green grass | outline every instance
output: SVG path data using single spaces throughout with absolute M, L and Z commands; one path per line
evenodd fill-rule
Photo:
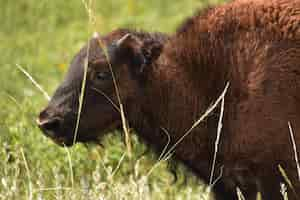
M 139 142 L 137 138 L 133 136 L 133 158 L 123 157 L 123 153 L 126 148 L 118 132 L 113 133 L 105 138 L 102 146 L 93 145 L 87 148 L 80 144 L 68 150 L 59 147 L 43 136 L 35 124 L 35 120 L 38 113 L 47 103 L 43 96 L 21 72 L 17 69 L 16 64 L 20 64 L 51 94 L 59 83 L 72 57 L 87 40 L 91 35 L 92 28 L 88 26 L 88 15 L 81 0 L 64 1 L 58 0 L 20 0 L 16 1 L 0 0 L 1 5 L 0 10 L 0 116 L 0 199 L 102 199 L 198 199 L 206 196 L 205 188 L 196 178 L 180 165 L 172 163 L 162 162 L 149 176 L 145 176 L 156 163 L 157 157 L 144 145 Z M 127 0 L 118 0 L 110 1 L 98 0 L 93 3 L 97 31 L 104 34 L 118 27 L 127 27 L 155 31 L 172 32 L 184 18 L 191 15 L 197 9 L 206 5 L 208 1 L 186 0 L 155 0 L 149 1 Z M 179 179 L 174 183 L 174 176 L 170 169 L 175 169 Z M 209 3 L 218 3 L 221 1 L 214 0 Z

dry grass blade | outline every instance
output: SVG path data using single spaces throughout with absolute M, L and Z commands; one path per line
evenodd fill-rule
M 93 13 L 92 6 L 93 0 L 88 0 L 88 3 L 87 0 L 82 0 L 82 2 L 87 12 L 89 21 L 89 24 L 93 25 L 95 28 L 96 24 L 96 18 L 94 14 Z
M 212 166 L 210 177 L 209 185 L 211 186 L 213 182 L 213 178 L 214 174 L 216 161 L 218 149 L 222 127 L 222 125 L 223 127 L 222 122 L 224 111 L 225 96 L 224 98 L 223 96 L 221 103 L 221 107 L 219 119 L 218 124 L 217 132 L 217 136 L 215 142 L 214 154 Z
M 290 122 L 288 122 L 289 129 L 290 135 L 292 141 L 294 153 L 296 165 L 297 167 L 298 179 L 300 182 L 300 168 L 298 156 L 296 142 L 295 143 L 294 133 Z
M 120 167 L 122 162 L 124 159 L 126 155 L 126 153 L 123 153 L 123 154 L 119 160 L 117 166 L 116 167 L 113 171 L 111 175 L 111 177 L 112 179 L 117 172 Z
M 76 121 L 76 123 L 73 140 L 73 144 L 77 143 L 76 142 L 77 137 L 78 133 L 79 126 L 81 114 L 84 97 L 86 82 L 87 75 L 88 63 L 89 54 L 90 44 L 88 40 L 87 49 L 87 54 L 84 60 L 84 71 L 83 78 L 81 86 L 81 90 L 79 100 L 78 113 Z M 92 10 L 90 9 L 92 1 L 89 1 L 89 4 L 88 4 L 83 0 L 82 1 L 88 13 L 89 19 L 89 24 L 92 24 Z
M 245 198 L 242 192 L 238 186 L 236 189 L 238 200 L 245 200 Z
M 79 100 L 78 112 L 76 121 L 75 132 L 74 130 L 73 144 L 77 143 L 76 142 L 77 137 L 78 133 L 79 126 L 81 114 L 82 108 L 84 97 L 85 88 L 86 82 L 87 70 L 88 64 L 87 59 L 89 55 L 90 54 L 87 53 L 87 58 L 85 58 L 84 67 L 84 71 L 83 80 L 82 82 L 80 95 Z M 90 52 L 89 51 L 89 48 L 90 46 L 88 42 L 87 52 Z
M 122 128 L 125 134 L 125 141 L 127 148 L 128 156 L 131 157 L 132 148 L 131 147 L 130 135 L 127 121 L 126 119 L 124 110 L 120 94 L 120 91 L 114 74 L 110 60 L 109 54 L 108 54 L 106 46 L 104 45 L 100 39 L 98 39 L 99 46 L 101 47 L 103 51 L 105 56 L 108 63 L 109 69 L 112 76 L 113 81 L 117 98 L 118 100 L 119 105 L 119 109 L 118 109 L 120 112 L 122 124 Z
M 283 198 L 283 200 L 288 200 L 287 188 L 285 184 L 283 183 L 281 183 L 280 186 L 280 192 Z
M 199 118 L 185 134 L 180 138 L 179 139 L 168 151 L 165 155 L 163 159 L 164 159 L 170 155 L 175 149 L 184 139 L 186 137 L 205 119 L 211 112 L 215 110 L 216 106 L 217 107 L 224 97 L 229 87 L 229 82 L 228 82 L 225 87 L 222 93 L 210 108 L 208 108 L 204 114 Z
M 131 148 L 131 144 L 129 130 L 127 121 L 125 115 L 123 105 L 121 99 L 118 85 L 112 69 L 112 65 L 110 61 L 110 58 L 108 54 L 107 50 L 105 46 L 99 38 L 98 40 L 100 48 L 101 47 L 108 62 L 114 85 L 116 93 L 117 99 L 118 99 L 120 115 L 121 115 L 122 127 L 125 134 L 125 142 L 127 147 L 128 155 L 130 158 L 131 156 L 131 152 L 132 152 Z M 89 18 L 89 20 L 90 24 L 95 25 L 96 23 L 96 19 L 93 13 L 91 8 L 92 2 L 92 0 L 88 1 L 90 2 L 88 3 L 84 0 L 82 0 L 83 3 L 87 11 Z
M 120 94 L 119 96 L 119 91 L 114 74 L 113 73 L 111 63 L 108 55 L 107 50 L 103 44 L 101 42 L 99 38 L 99 43 L 104 53 L 109 64 L 110 72 L 111 72 L 115 88 L 119 104 L 119 107 L 104 93 L 96 88 L 93 88 L 94 90 L 102 95 L 120 112 L 123 124 L 123 128 L 126 134 L 128 131 L 126 124 L 123 122 L 125 118 L 123 108 L 121 101 Z M 86 0 L 82 0 L 89 17 L 89 24 L 94 26 L 95 28 L 96 24 L 96 18 L 94 14 L 93 15 L 92 4 L 93 0 L 89 0 L 88 3 Z M 82 93 L 81 91 L 82 96 L 80 99 L 80 104 L 82 104 L 83 98 L 83 94 L 85 89 L 87 73 L 88 65 L 88 59 L 89 55 L 90 43 L 88 42 L 87 50 L 87 54 L 84 67 L 84 78 L 82 86 Z M 101 161 L 102 164 L 108 176 L 111 178 L 115 175 L 118 170 L 119 169 L 122 162 L 124 160 L 125 154 L 123 154 L 119 161 L 117 166 L 113 172 L 112 173 L 106 168 L 105 164 Z M 79 117 L 78 119 L 78 124 L 75 126 L 78 127 L 79 121 Z M 75 129 L 78 131 L 78 128 Z M 81 111 L 81 106 L 80 109 Z
M 46 91 L 45 91 L 41 85 L 37 83 L 33 77 L 20 65 L 18 64 L 16 64 L 17 68 L 30 80 L 33 84 L 44 96 L 48 101 L 50 101 L 50 97 Z
M 162 161 L 166 161 L 171 158 L 173 154 L 172 153 L 168 153 L 170 154 L 164 156 L 163 159 L 160 160 L 155 163 L 154 165 L 149 171 L 146 175 L 146 177 L 149 177 L 156 167 L 160 166 L 159 165 Z
M 120 108 L 111 100 L 112 99 L 108 97 L 105 93 L 100 90 L 96 88 L 93 88 L 96 92 L 104 96 L 112 105 L 119 113 L 121 113 Z
M 66 146 L 64 146 L 64 148 L 67 154 L 69 166 L 70 172 L 71 186 L 73 189 L 74 185 L 74 176 L 73 169 L 72 160 L 70 152 Z
M 15 106 L 16 104 L 20 111 L 21 109 L 22 111 L 22 106 L 21 105 L 17 100 L 16 98 L 11 95 L 7 93 L 3 93 L 9 98 L 9 100 L 15 104 Z
M 281 175 L 282 176 L 284 180 L 288 185 L 291 189 L 295 195 L 295 196 L 299 196 L 298 195 L 293 186 L 292 183 L 289 178 L 287 174 L 281 165 L 279 163 L 278 167 L 279 171 L 280 171 Z
M 256 200 L 263 200 L 262 197 L 262 196 L 261 192 L 258 192 L 256 196 Z
M 146 177 L 150 176 L 150 175 L 157 166 L 159 166 L 159 164 L 163 161 L 168 160 L 172 155 L 173 154 L 169 154 L 169 156 L 165 157 L 165 152 L 166 152 L 171 140 L 170 135 L 166 129 L 162 127 L 161 128 L 165 134 L 166 134 L 168 139 L 167 143 L 164 147 L 164 148 L 161 153 L 159 157 L 157 162 L 155 164 L 149 171 L 146 176 Z
M 163 128 L 161 128 L 166 135 L 167 135 L 167 139 L 168 139 L 167 143 L 161 153 L 158 159 L 158 162 L 161 161 L 164 156 L 165 153 L 169 145 L 171 140 L 170 135 L 166 129 L 162 127 Z
M 23 151 L 23 148 L 20 149 L 22 157 L 22 158 L 24 162 L 25 167 L 28 179 L 28 192 L 29 194 L 28 199 L 31 200 L 33 199 L 33 190 L 31 178 L 30 172 L 26 158 Z
M 223 174 L 223 172 L 224 166 L 221 166 L 220 168 L 220 172 L 218 176 L 218 178 L 217 176 L 213 183 L 209 186 L 211 188 L 222 178 Z

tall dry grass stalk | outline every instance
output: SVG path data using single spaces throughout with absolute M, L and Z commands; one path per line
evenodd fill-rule
M 128 156 L 131 157 L 132 151 L 130 136 L 130 133 L 124 110 L 123 104 L 122 101 L 120 94 L 120 90 L 115 76 L 113 71 L 112 66 L 108 52 L 106 47 L 103 43 L 99 37 L 98 36 L 98 41 L 99 45 L 103 51 L 109 66 L 110 73 L 111 73 L 117 98 L 118 102 L 118 108 L 116 105 L 106 94 L 96 88 L 92 88 L 109 100 L 112 105 L 118 110 L 121 116 L 122 126 L 122 128 L 125 134 L 125 142 L 127 149 Z M 87 4 L 86 0 L 82 0 L 83 3 L 87 11 L 89 18 L 89 22 L 94 28 L 95 33 L 96 31 L 96 18 L 91 8 L 92 2 L 92 0 L 90 0 Z M 88 46 L 87 51 L 89 51 L 89 43 Z M 85 66 L 86 69 L 89 66 Z M 85 84 L 86 83 L 82 84 L 85 85 Z
M 167 157 L 171 154 L 172 154 L 176 147 L 192 132 L 202 121 L 208 117 L 210 113 L 214 111 L 219 104 L 225 96 L 226 93 L 229 87 L 229 82 L 228 82 L 225 87 L 223 91 L 216 101 L 213 104 L 213 105 L 208 108 L 205 112 L 192 126 L 189 130 L 184 133 L 182 137 L 180 137 L 176 143 L 169 149 L 163 158 L 163 159 Z
M 299 182 L 300 180 L 300 168 L 298 156 L 297 148 L 296 144 L 293 130 L 290 122 L 288 122 L 289 130 L 292 143 L 293 147 L 295 160 L 297 168 L 298 178 Z
M 222 126 L 222 121 L 224 109 L 224 99 L 230 84 L 228 82 L 225 87 L 221 94 L 213 104 L 213 105 L 208 108 L 205 112 L 192 126 L 189 130 L 184 133 L 182 137 L 180 137 L 176 143 L 167 151 L 166 151 L 170 143 L 170 135 L 166 129 L 162 128 L 163 132 L 168 136 L 168 141 L 161 154 L 160 155 L 158 160 L 155 165 L 151 168 L 147 174 L 147 176 L 149 176 L 155 168 L 159 165 L 161 161 L 165 161 L 169 159 L 173 154 L 176 148 L 201 122 L 207 117 L 208 117 L 211 112 L 213 112 L 220 103 L 221 101 L 221 107 L 220 116 L 218 124 L 217 138 L 215 143 L 215 147 L 214 160 L 212 166 L 212 170 L 211 174 L 213 175 L 216 161 L 216 157 L 218 149 L 218 145 L 219 143 Z M 220 171 L 221 170 L 220 176 L 217 177 L 217 180 L 219 180 L 223 170 L 221 167 Z M 211 182 L 213 186 L 213 181 L 211 176 Z
M 236 191 L 238 199 L 239 200 L 246 200 L 242 192 L 238 186 L 236 189 Z
M 217 134 L 215 142 L 214 153 L 212 166 L 211 171 L 209 185 L 211 186 L 213 183 L 213 179 L 215 168 L 217 156 L 218 148 L 220 140 L 220 138 L 222 127 L 222 122 L 224 111 L 225 96 L 224 95 L 221 102 L 221 106 L 219 119 L 218 123 Z
M 118 84 L 112 68 L 112 66 L 108 52 L 106 47 L 101 40 L 101 39 L 98 40 L 99 44 L 99 45 L 102 49 L 109 65 L 110 72 L 112 75 L 112 77 L 114 85 L 117 98 L 119 106 L 118 107 L 118 111 L 120 112 L 122 124 L 122 128 L 125 134 L 125 142 L 127 149 L 128 156 L 131 158 L 132 156 L 132 147 L 130 138 L 130 134 L 127 120 L 125 114 L 123 105 Z M 111 101 L 114 106 L 115 104 L 111 99 L 110 101 L 110 103 Z M 103 96 L 108 96 L 106 95 L 105 95 Z
M 16 64 L 17 68 L 30 80 L 33 84 L 44 96 L 47 101 L 50 101 L 50 96 L 48 94 L 38 82 L 21 66 L 22 65 Z
M 20 149 L 21 154 L 25 167 L 28 180 L 28 200 L 32 200 L 33 198 L 33 187 L 31 175 L 29 167 L 24 153 L 23 148 Z
M 67 154 L 68 161 L 70 173 L 71 187 L 72 188 L 74 188 L 74 178 L 73 167 L 71 154 L 69 150 L 65 145 L 64 148 Z
M 96 30 L 96 18 L 92 8 L 93 2 L 93 0 L 82 0 L 82 4 L 83 3 L 87 13 L 88 13 L 89 23 L 89 27 L 93 27 L 94 37 L 96 32 L 99 39 L 98 40 L 99 45 L 103 51 L 107 61 L 109 65 L 109 69 L 112 76 L 113 81 L 116 94 L 118 101 L 118 105 L 114 102 L 103 92 L 96 88 L 91 88 L 93 89 L 97 92 L 105 97 L 112 105 L 117 110 L 118 110 L 121 116 L 123 130 L 125 134 L 125 141 L 127 149 L 127 154 L 130 158 L 131 157 L 131 153 L 132 151 L 129 133 L 129 129 L 128 124 L 126 119 L 122 102 L 118 85 L 113 71 L 112 66 L 108 52 L 106 47 L 103 43 L 99 37 L 99 35 Z M 76 141 L 76 138 L 78 130 L 80 118 L 80 115 L 84 98 L 84 93 L 86 84 L 86 80 L 88 67 L 88 62 L 90 46 L 90 43 L 88 42 L 87 50 L 87 54 L 84 65 L 84 77 L 82 85 L 81 95 L 80 98 L 80 102 L 76 126 L 76 132 L 75 130 L 76 136 L 74 137 L 74 141 Z M 114 169 L 112 173 L 110 173 L 107 169 L 106 171 L 109 176 L 109 177 L 114 178 L 113 177 L 117 172 L 120 167 L 122 162 L 124 159 L 126 154 L 123 154 L 120 159 L 116 168 Z M 103 169 L 106 169 L 105 165 Z
M 283 200 L 288 200 L 287 188 L 285 184 L 283 183 L 281 183 L 280 186 L 280 192 L 283 198 Z
M 81 86 L 81 90 L 79 99 L 78 114 L 77 116 L 75 129 L 73 139 L 73 144 L 77 143 L 76 142 L 79 126 L 81 114 L 84 97 L 86 83 L 88 64 L 88 60 L 89 56 L 90 44 L 88 40 L 87 49 L 87 54 L 84 60 L 84 69 L 83 80 Z M 90 27 L 91 24 L 92 26 L 94 20 L 92 11 L 91 7 L 92 3 L 92 0 L 90 0 L 87 2 L 84 0 L 82 0 L 83 5 L 84 5 L 86 10 L 88 14 L 88 30 Z

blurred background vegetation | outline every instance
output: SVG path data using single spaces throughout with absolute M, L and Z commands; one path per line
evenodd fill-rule
M 102 35 L 119 27 L 142 29 L 150 31 L 173 32 L 186 16 L 190 16 L 197 10 L 211 4 L 221 3 L 222 0 L 159 0 L 144 1 L 138 0 L 93 0 L 72 0 L 67 1 L 57 0 L 0 0 L 0 137 L 0 199 L 106 199 L 206 199 L 205 187 L 182 167 L 176 164 L 160 163 L 148 177 L 148 172 L 155 166 L 157 157 L 134 137 L 133 156 L 131 160 L 123 154 L 125 148 L 119 133 L 114 133 L 104 139 L 103 146 L 91 145 L 87 147 L 79 144 L 70 149 L 60 148 L 44 137 L 35 125 L 35 121 L 38 111 L 48 103 L 40 93 L 24 75 L 17 68 L 16 64 L 21 65 L 51 94 L 62 78 L 72 57 L 96 30 Z M 91 5 L 96 26 L 89 27 L 88 16 L 84 2 Z M 177 177 L 176 182 L 173 171 L 176 171 Z

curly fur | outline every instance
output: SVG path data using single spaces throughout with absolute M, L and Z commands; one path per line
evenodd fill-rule
M 240 188 L 247 199 L 255 199 L 256 192 L 260 191 L 265 199 L 281 199 L 280 190 L 280 183 L 284 181 L 278 169 L 279 164 L 284 168 L 293 184 L 295 191 L 289 189 L 289 199 L 298 199 L 300 188 L 292 146 L 289 135 L 288 122 L 292 123 L 294 129 L 297 146 L 300 150 L 300 8 L 300 0 L 272 0 L 268 1 L 256 0 L 237 0 L 232 2 L 200 12 L 181 25 L 178 30 L 165 44 L 161 55 L 153 65 L 148 77 L 148 83 L 141 96 L 142 104 L 138 111 L 131 118 L 134 127 L 145 140 L 161 148 L 166 144 L 167 138 L 161 130 L 161 126 L 169 131 L 173 145 L 182 136 L 218 96 L 228 80 L 231 84 L 225 100 L 225 110 L 220 150 L 217 156 L 218 161 L 217 168 L 224 166 L 223 176 L 215 187 L 217 199 L 236 199 L 236 187 Z M 200 125 L 176 148 L 175 155 L 198 174 L 200 178 L 208 181 L 211 167 L 218 116 L 218 110 L 206 120 L 206 122 Z

